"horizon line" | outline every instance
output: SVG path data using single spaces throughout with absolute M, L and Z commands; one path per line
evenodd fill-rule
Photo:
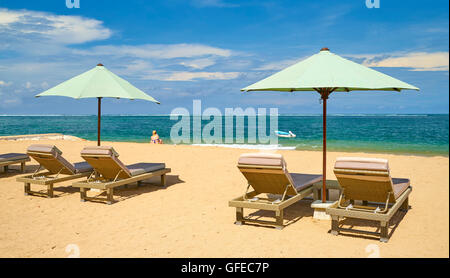
M 387 113 L 328 113 L 327 116 L 376 116 L 380 115 L 385 116 L 411 116 L 418 115 L 416 116 L 433 115 L 449 115 L 449 113 Z M 0 114 L 0 117 L 58 117 L 65 116 L 72 117 L 81 116 L 79 117 L 96 116 L 97 118 L 97 114 Z M 136 116 L 145 117 L 154 116 L 152 117 L 161 116 L 170 116 L 172 115 L 181 116 L 184 114 L 103 114 L 100 116 L 114 116 L 119 117 Z M 322 113 L 287 113 L 285 114 L 278 114 L 278 116 L 322 116 Z M 267 116 L 271 114 L 257 114 L 254 116 Z M 189 114 L 189 116 L 202 116 L 200 115 L 193 115 Z M 227 116 L 225 115 L 219 115 L 222 116 Z

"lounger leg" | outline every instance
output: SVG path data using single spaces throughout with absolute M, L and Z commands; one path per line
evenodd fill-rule
M 339 217 L 337 216 L 331 216 L 332 218 L 331 228 L 331 232 L 329 232 L 333 235 L 337 236 L 339 233 Z
M 166 175 L 164 174 L 162 175 L 161 176 L 161 185 L 162 187 L 166 187 Z
M 284 212 L 283 210 L 280 210 L 275 212 L 276 214 L 276 229 L 279 229 L 280 230 L 284 228 L 283 224 Z
M 110 205 L 114 202 L 113 195 L 113 188 L 109 188 L 108 190 L 107 188 L 107 204 Z
M 388 241 L 388 222 L 380 222 L 381 230 L 381 234 L 380 241 L 383 242 L 387 243 Z
M 236 211 L 236 220 L 234 224 L 239 225 L 245 224 L 244 223 L 244 216 L 243 218 L 244 209 L 242 208 L 238 208 L 237 206 Z
M 29 195 L 31 190 L 31 186 L 30 183 L 24 183 L 24 195 L 27 196 Z
M 405 211 L 405 212 L 408 211 L 409 207 L 409 196 L 403 203 L 400 208 L 400 210 Z
M 23 173 L 25 170 L 25 162 L 22 162 L 21 165 L 21 172 Z
M 54 197 L 53 192 L 53 184 L 48 184 L 47 187 L 47 196 L 48 198 L 52 198 Z
M 82 202 L 86 202 L 87 195 L 86 190 L 86 188 L 80 188 L 80 201 Z
M 314 200 L 318 200 L 321 199 L 320 196 L 320 189 L 319 189 L 315 187 L 313 189 L 313 196 Z

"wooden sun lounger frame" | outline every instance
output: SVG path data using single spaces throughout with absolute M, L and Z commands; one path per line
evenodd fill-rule
M 266 198 L 257 198 L 260 200 L 254 201 L 250 200 L 260 194 L 255 191 L 248 192 L 251 185 L 248 184 L 246 192 L 242 195 L 229 201 L 229 207 L 236 207 L 236 218 L 235 225 L 242 225 L 247 222 L 273 226 L 280 230 L 284 228 L 284 209 L 289 206 L 310 195 L 313 193 L 314 182 L 313 184 L 298 192 L 292 184 L 287 184 L 285 192 L 282 197 L 281 201 L 277 203 L 272 203 L 276 199 Z M 244 208 L 264 210 L 275 212 L 275 222 L 248 218 L 249 217 L 244 217 Z M 238 168 L 242 169 L 249 168 L 257 169 L 259 173 L 275 174 L 276 173 L 285 175 L 285 173 L 281 167 L 273 166 L 249 165 L 238 165 Z M 286 193 L 290 186 L 298 194 L 291 196 L 287 196 Z
M 72 186 L 80 188 L 80 197 L 82 202 L 89 201 L 98 201 L 105 202 L 109 205 L 115 202 L 113 196 L 114 188 L 124 185 L 130 184 L 136 182 L 139 186 L 142 180 L 145 180 L 156 176 L 160 176 L 161 180 L 161 186 L 164 187 L 166 186 L 166 174 L 171 172 L 171 168 L 166 168 L 154 171 L 135 176 L 128 178 L 117 180 L 106 180 L 102 178 L 90 177 L 86 180 L 73 183 Z M 97 189 L 101 190 L 106 191 L 106 198 L 94 197 L 87 197 L 87 191 L 91 189 Z M 97 174 L 93 173 L 94 177 Z
M 64 174 L 53 174 L 47 171 L 48 172 L 37 173 L 30 175 L 23 176 L 16 179 L 19 182 L 24 182 L 24 192 L 25 196 L 32 195 L 42 195 L 42 193 L 38 191 L 31 191 L 31 184 L 34 184 L 47 186 L 47 192 L 46 194 L 47 198 L 54 198 L 54 189 L 53 191 L 54 184 L 66 181 L 80 178 L 88 176 L 92 173 L 92 171 L 74 174 L 70 175 Z
M 8 167 L 9 165 L 18 164 L 20 163 L 21 165 L 20 171 L 23 173 L 25 170 L 25 165 L 27 161 L 28 163 L 31 159 L 29 157 L 27 158 L 15 160 L 6 161 L 0 162 L 0 167 L 2 167 L 4 168 L 4 172 L 5 174 L 8 170 Z
M 393 216 L 399 209 L 406 212 L 409 208 L 409 196 L 412 191 L 412 187 L 410 186 L 393 202 L 389 202 L 392 201 L 393 192 L 388 192 L 385 203 L 381 204 L 377 203 L 377 207 L 381 207 L 381 210 L 375 213 L 375 207 L 369 206 L 369 202 L 363 200 L 363 205 L 355 205 L 354 200 L 345 200 L 345 188 L 341 193 L 339 200 L 335 202 L 332 206 L 326 208 L 326 213 L 332 217 L 330 234 L 337 236 L 341 230 L 344 231 L 353 231 L 350 229 L 339 228 L 339 219 L 344 217 L 368 220 L 380 222 L 380 233 L 375 233 L 380 236 L 380 241 L 386 243 L 388 242 L 389 238 L 388 234 L 389 222 Z M 359 173 L 366 173 L 369 179 L 376 171 L 359 171 Z M 354 208 L 347 208 L 343 202 L 348 201 Z M 340 172 L 354 172 L 351 170 L 340 170 Z M 370 232 L 366 233 L 374 234 Z
M 38 155 L 45 156 L 40 158 L 34 157 L 34 158 L 39 164 L 39 168 L 31 175 L 27 175 L 19 177 L 16 180 L 24 183 L 24 192 L 25 196 L 32 195 L 42 196 L 42 193 L 38 191 L 31 191 L 31 184 L 34 184 L 47 186 L 47 193 L 43 194 L 49 198 L 54 198 L 54 189 L 53 191 L 54 184 L 66 181 L 80 178 L 88 176 L 94 171 L 90 171 L 79 173 L 75 173 L 73 172 L 65 166 L 61 166 L 61 162 L 59 161 L 50 154 L 46 152 L 32 151 L 28 151 L 28 155 L 32 157 L 35 155 L 40 156 Z M 53 163 L 57 167 L 54 171 L 50 168 L 44 172 L 38 172 L 44 167 L 40 159 L 50 160 L 49 164 Z M 56 169 L 60 170 L 56 173 Z

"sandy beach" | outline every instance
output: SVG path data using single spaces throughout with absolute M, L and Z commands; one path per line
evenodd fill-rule
M 78 189 L 70 187 L 71 181 L 56 185 L 54 199 L 32 196 L 24 196 L 23 184 L 16 182 L 19 166 L 11 166 L 12 172 L 0 174 L 0 257 L 66 257 L 74 254 L 73 244 L 78 247 L 80 257 L 367 257 L 379 252 L 379 257 L 449 257 L 449 158 L 440 156 L 431 157 L 402 155 L 328 152 L 328 179 L 335 179 L 331 169 L 337 156 L 356 156 L 389 158 L 392 176 L 410 178 L 413 189 L 410 199 L 411 208 L 406 214 L 398 212 L 391 224 L 395 228 L 388 243 L 382 243 L 373 238 L 360 235 L 341 235 L 336 237 L 329 234 L 330 222 L 312 219 L 311 200 L 303 200 L 285 210 L 286 226 L 283 230 L 251 225 L 238 226 L 233 224 L 235 219 L 235 209 L 228 207 L 228 201 L 244 193 L 247 183 L 235 166 L 239 155 L 253 150 L 177 145 L 154 145 L 138 143 L 102 142 L 103 145 L 112 145 L 120 154 L 120 159 L 127 164 L 139 162 L 165 162 L 172 170 L 167 179 L 167 188 L 158 188 L 158 179 L 151 180 L 143 187 L 119 190 L 115 192 L 116 203 L 112 205 L 90 202 L 81 203 Z M 285 157 L 290 172 L 311 173 L 321 173 L 322 153 L 311 151 L 277 151 Z M 96 144 L 88 141 L 44 140 L 39 143 L 57 145 L 70 162 L 82 161 L 80 151 L 84 146 Z M 0 153 L 25 152 L 26 147 L 36 141 L 0 141 Z M 372 222 L 356 221 L 347 223 L 359 229 L 375 231 L 378 225 Z M 37 162 L 32 160 L 25 169 L 29 174 L 37 168 Z

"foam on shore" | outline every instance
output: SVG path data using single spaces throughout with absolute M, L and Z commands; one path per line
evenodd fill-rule
M 58 140 L 79 141 L 87 141 L 83 139 L 75 136 L 61 134 L 59 133 L 51 133 L 49 134 L 36 134 L 24 135 L 4 136 L 0 136 L 0 140 L 13 141 L 34 140 L 32 141 L 47 140 Z
M 295 150 L 296 146 L 291 146 L 273 145 L 253 144 L 192 144 L 192 146 L 197 146 L 212 147 L 210 146 L 217 147 L 231 148 L 238 149 L 250 149 L 271 150 Z

